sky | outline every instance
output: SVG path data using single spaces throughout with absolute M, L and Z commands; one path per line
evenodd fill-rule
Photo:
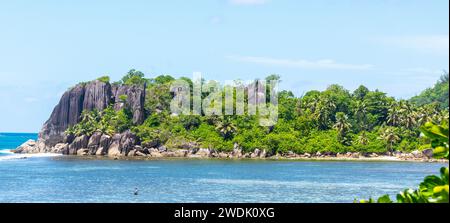
M 433 85 L 449 66 L 449 0 L 339 0 L 180 0 L 155 1 L 149 0 L 75 0 L 20 0 L 12 1 L 0 0 L 0 132 L 37 132 L 48 118 L 63 92 L 78 82 L 92 80 L 100 76 L 109 75 L 112 80 L 118 80 L 130 69 L 134 68 L 143 72 L 149 77 L 164 74 L 192 77 L 192 72 L 201 72 L 205 78 L 222 81 L 238 79 L 249 80 L 275 73 L 282 76 L 280 88 L 290 90 L 299 96 L 310 90 L 323 90 L 332 84 L 339 84 L 352 91 L 362 84 L 373 90 L 378 89 L 398 98 L 406 99 Z

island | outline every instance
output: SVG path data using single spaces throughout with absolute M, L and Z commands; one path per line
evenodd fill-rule
M 63 95 L 39 133 L 37 141 L 29 140 L 13 151 L 17 153 L 60 153 L 65 155 L 105 157 L 117 159 L 130 158 L 150 159 L 167 158 L 270 159 L 315 159 L 319 160 L 334 159 L 344 160 L 443 161 L 434 159 L 429 139 L 421 137 L 419 127 L 429 121 L 448 125 L 448 72 L 444 73 L 434 87 L 426 90 L 422 94 L 407 100 L 397 100 L 378 90 L 372 91 L 361 85 L 353 93 L 338 85 L 332 85 L 323 91 L 311 91 L 299 98 L 289 91 L 277 91 L 278 105 L 278 122 L 272 126 L 262 126 L 258 124 L 258 116 L 246 113 L 242 115 L 187 115 L 173 114 L 170 109 L 174 94 L 170 85 L 177 80 L 182 80 L 192 85 L 192 80 L 185 77 L 176 79 L 168 75 L 163 75 L 147 79 L 141 71 L 131 70 L 119 81 L 111 83 L 107 75 L 92 81 L 79 83 L 66 91 Z M 281 81 L 279 75 L 269 75 L 265 81 Z M 270 95 L 264 95 L 263 100 L 269 100 Z M 204 93 L 202 99 L 209 95 Z M 245 100 L 249 101 L 247 93 Z M 247 84 L 243 89 L 248 90 Z

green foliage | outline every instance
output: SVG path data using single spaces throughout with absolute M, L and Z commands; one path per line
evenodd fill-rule
M 113 106 L 108 106 L 107 108 L 100 112 L 96 110 L 90 111 L 86 110 L 82 112 L 80 122 L 73 126 L 69 126 L 69 128 L 64 133 L 74 135 L 76 136 L 85 135 L 91 136 L 94 132 L 100 132 L 104 134 L 111 135 L 122 132 L 131 128 L 132 124 L 132 116 L 128 109 L 122 109 L 116 112 L 112 107 Z
M 156 78 L 150 79 L 150 83 L 153 84 L 158 85 L 159 83 L 159 85 L 163 84 L 167 84 L 175 80 L 172 76 L 168 75 L 162 75 L 158 76 Z
M 371 153 L 383 154 L 387 152 L 387 149 L 386 142 L 378 139 L 379 137 L 377 132 L 361 132 L 357 135 L 354 135 L 353 142 L 353 146 L 355 150 L 364 154 Z
M 417 96 L 411 98 L 411 102 L 417 105 L 418 106 L 429 104 L 436 102 L 438 102 L 441 109 L 444 109 L 449 107 L 449 73 L 445 70 L 443 75 L 442 75 L 440 80 L 435 84 L 433 88 L 429 88 L 427 89 Z
M 123 132 L 131 128 L 132 124 L 132 114 L 130 110 L 124 108 L 124 109 L 119 110 L 116 114 L 116 116 L 112 123 L 113 127 L 115 128 L 117 132 Z
M 225 117 L 217 116 L 170 115 L 170 103 L 173 97 L 170 86 L 175 79 L 169 75 L 161 75 L 147 80 L 142 72 L 132 69 L 118 82 L 112 83 L 118 85 L 146 85 L 146 95 L 144 104 L 145 122 L 137 127 L 132 121 L 132 112 L 126 108 L 116 111 L 110 106 L 103 111 L 84 111 L 78 124 L 67 129 L 67 133 L 76 135 L 89 134 L 99 131 L 110 135 L 130 129 L 147 145 L 165 145 L 169 147 L 180 148 L 189 143 L 219 150 L 231 150 L 235 142 L 246 152 L 252 152 L 256 149 L 264 149 L 270 154 L 282 154 L 290 152 L 301 153 L 341 153 L 357 151 L 365 154 L 415 150 L 424 144 L 433 144 L 436 157 L 448 157 L 448 148 L 431 139 L 420 137 L 419 127 L 430 121 L 440 123 L 447 127 L 423 127 L 421 131 L 430 138 L 432 134 L 443 137 L 441 133 L 448 129 L 448 106 L 442 109 L 441 99 L 434 99 L 421 104 L 412 99 L 408 101 L 402 100 L 398 101 L 377 90 L 373 91 L 362 85 L 351 93 L 340 85 L 331 85 L 324 91 L 309 91 L 299 98 L 289 91 L 278 92 L 278 123 L 270 127 L 259 126 L 258 115 L 230 115 Z M 444 75 L 435 87 L 441 89 L 448 88 L 448 76 Z M 266 81 L 281 81 L 280 76 L 275 74 L 266 77 Z M 120 95 L 117 102 L 127 104 L 128 95 Z M 182 77 L 190 86 L 193 94 L 193 82 L 188 78 Z M 98 78 L 99 81 L 110 82 L 109 77 L 105 76 Z M 270 91 L 267 87 L 266 101 L 270 99 Z M 206 97 L 209 93 L 202 93 L 202 98 Z M 233 105 L 236 101 L 236 95 L 234 95 Z
M 108 76 L 103 76 L 101 77 L 100 77 L 96 80 L 98 80 L 105 83 L 109 83 L 110 81 L 110 77 Z
M 183 126 L 186 130 L 193 130 L 197 128 L 198 128 L 201 123 L 201 121 L 199 116 L 181 116 L 180 119 L 180 121 Z
M 380 135 L 378 139 L 385 141 L 387 146 L 388 151 L 391 151 L 392 153 L 395 144 L 400 141 L 399 132 L 398 134 L 398 129 L 393 127 L 388 127 L 380 129 Z
M 122 103 L 126 103 L 127 99 L 128 101 L 128 96 L 126 95 L 120 95 L 119 97 L 119 101 Z
M 237 131 L 237 127 L 232 122 L 230 119 L 226 119 L 217 123 L 216 129 L 226 141 L 230 139 L 235 135 Z
M 224 140 L 223 136 L 219 133 L 213 125 L 205 124 L 207 123 L 202 123 L 197 129 L 191 132 L 192 136 L 199 142 L 202 147 L 207 148 L 216 149 L 220 151 L 228 151 L 232 150 L 233 146 L 232 142 L 230 141 Z
M 148 82 L 148 79 L 146 79 L 144 73 L 141 72 L 134 69 L 132 69 L 121 79 L 121 83 L 125 85 L 142 85 Z
M 328 130 L 326 131 L 318 131 L 311 133 L 311 136 L 302 144 L 304 145 L 303 152 L 308 152 L 306 153 L 314 154 L 318 152 L 325 153 L 323 152 L 339 153 L 343 153 L 353 151 L 352 147 L 344 145 L 338 140 L 338 132 L 335 130 Z
M 351 127 L 351 125 L 348 121 L 348 117 L 342 112 L 337 112 L 336 115 L 336 122 L 333 127 L 335 129 L 338 131 L 338 140 L 343 144 L 349 145 L 352 142 L 349 142 L 349 138 L 346 137 Z
M 170 86 L 169 82 L 164 84 L 156 84 L 148 86 L 147 90 L 146 91 L 146 96 L 144 106 L 147 113 L 148 114 L 165 111 L 169 113 L 170 107 L 170 103 L 173 97 L 170 91 Z
M 268 149 L 268 145 L 264 143 L 262 139 L 264 139 L 267 135 L 263 128 L 259 126 L 255 125 L 240 131 L 240 133 L 234 137 L 233 141 L 239 144 L 245 152 L 251 152 L 255 149 Z
M 157 147 L 167 142 L 171 136 L 170 131 L 166 129 L 162 128 L 156 128 L 144 125 L 139 125 L 141 126 L 134 127 L 132 128 L 132 132 L 138 137 L 141 139 L 141 142 L 143 146 L 150 147 Z
M 440 176 L 433 175 L 425 177 L 424 181 L 420 183 L 419 188 L 415 190 L 411 189 L 407 189 L 396 195 L 396 203 L 449 203 L 449 168 L 443 167 L 440 170 Z M 421 129 L 422 133 L 430 139 L 432 143 L 432 147 L 434 148 L 433 155 L 436 158 L 444 158 L 449 159 L 449 131 L 448 126 L 441 126 L 428 122 Z M 376 201 L 372 199 L 359 201 L 362 203 L 379 203 L 392 202 L 388 195 L 384 195 Z

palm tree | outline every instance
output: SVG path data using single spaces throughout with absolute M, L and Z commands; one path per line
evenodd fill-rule
M 358 122 L 361 127 L 361 129 L 366 130 L 366 116 L 368 112 L 368 107 L 365 101 L 356 101 L 355 107 L 353 110 L 354 115 L 358 121 Z
M 308 109 L 312 112 L 310 113 L 315 113 L 317 107 L 320 101 L 319 96 L 315 95 L 317 96 L 312 97 L 312 99 L 306 101 L 305 99 L 305 101 L 301 100 L 303 103 L 302 107 L 304 107 L 306 111 L 306 109 Z
M 379 138 L 387 142 L 387 148 L 389 152 L 392 152 L 393 145 L 400 140 L 400 138 L 392 127 L 388 127 L 383 131 L 382 132 Z
M 319 128 L 323 130 L 323 129 L 327 129 L 331 120 L 330 119 L 330 115 L 335 112 L 336 107 L 335 103 L 331 100 L 327 98 L 324 98 L 320 100 L 317 106 L 315 113 L 316 120 L 317 120 L 319 124 Z
M 219 131 L 223 138 L 227 140 L 228 139 L 229 139 L 237 132 L 237 128 L 232 122 L 228 120 L 224 120 L 224 121 L 218 123 L 216 127 L 216 130 Z
M 416 117 L 416 112 L 413 108 L 413 106 L 408 102 L 403 100 L 399 102 L 400 111 L 399 109 L 401 122 L 406 128 L 411 129 L 415 127 L 417 122 Z
M 334 128 L 338 131 L 338 136 L 340 141 L 343 142 L 347 133 L 351 127 L 351 125 L 348 121 L 348 117 L 342 112 L 338 112 L 336 115 L 336 122 L 333 127 Z
M 389 108 L 388 111 L 387 124 L 391 126 L 397 126 L 400 124 L 401 120 L 401 114 L 400 107 L 398 103 L 392 103 Z
M 362 131 L 360 135 L 358 136 L 357 141 L 359 144 L 363 145 L 367 145 L 369 142 L 369 140 L 367 136 L 365 131 Z

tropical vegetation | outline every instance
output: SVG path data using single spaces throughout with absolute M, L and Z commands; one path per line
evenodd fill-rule
M 412 151 L 433 141 L 428 137 L 421 137 L 420 127 L 429 122 L 438 124 L 448 128 L 449 118 L 448 93 L 442 89 L 448 89 L 448 73 L 443 74 L 436 86 L 409 100 L 393 98 L 378 90 L 370 90 L 362 85 L 352 92 L 339 85 L 331 85 L 324 91 L 309 91 L 299 98 L 289 91 L 278 92 L 278 122 L 272 126 L 260 126 L 257 115 L 232 115 L 221 116 L 189 115 L 174 115 L 169 111 L 173 94 L 170 90 L 171 83 L 178 79 L 168 75 L 161 75 L 154 78 L 146 78 L 142 71 L 130 70 L 121 80 L 112 84 L 129 85 L 146 85 L 145 112 L 145 121 L 139 125 L 134 125 L 131 120 L 131 112 L 126 108 L 117 111 L 111 106 L 102 111 L 84 111 L 78 124 L 69 128 L 67 132 L 77 135 L 90 134 L 96 131 L 112 134 L 130 130 L 138 136 L 142 143 L 154 147 L 164 145 L 172 149 L 182 148 L 186 143 L 194 143 L 204 148 L 211 148 L 221 151 L 230 151 L 236 143 L 247 153 L 257 149 L 265 149 L 269 154 L 300 153 L 343 153 L 347 152 L 374 153 L 387 153 L 395 151 Z M 281 81 L 280 75 L 269 75 L 266 80 Z M 192 86 L 192 80 L 185 77 L 177 78 L 186 81 Z M 104 82 L 109 82 L 109 77 L 105 76 L 98 79 Z M 125 95 L 119 99 L 125 102 L 127 99 Z M 203 99 L 209 94 L 202 94 Z
M 420 183 L 419 188 L 414 190 L 412 189 L 407 189 L 397 194 L 395 202 L 387 194 L 377 199 L 362 200 L 361 203 L 407 203 L 449 203 L 449 167 L 442 167 L 440 170 L 440 175 L 438 176 L 433 175 L 425 177 L 422 183 Z M 431 144 L 429 146 L 434 148 L 433 155 L 436 158 L 442 158 L 449 159 L 449 131 L 448 126 L 441 126 L 428 122 L 421 129 L 422 133 L 431 140 Z

